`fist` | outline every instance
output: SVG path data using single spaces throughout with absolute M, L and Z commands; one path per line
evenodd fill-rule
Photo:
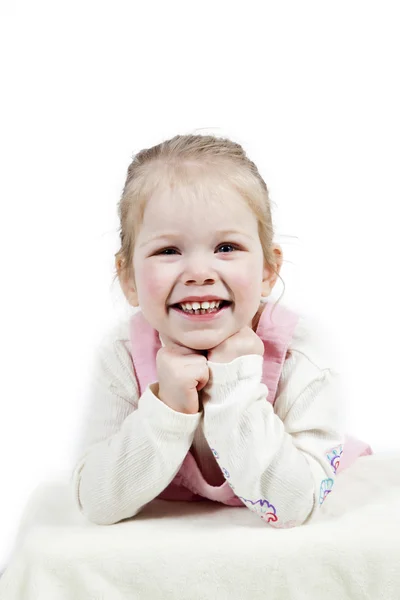
M 198 351 L 182 346 L 163 336 L 165 347 L 160 348 L 156 357 L 156 362 L 158 381 L 152 390 L 159 399 L 175 411 L 187 414 L 194 414 L 198 412 L 200 407 L 198 392 L 207 385 L 209 378 L 209 370 L 206 356 Z
M 256 354 L 262 356 L 264 355 L 264 346 L 263 342 L 250 326 L 245 326 L 236 333 L 225 340 L 222 343 L 208 351 L 208 360 L 213 362 L 224 363 L 230 362 L 236 358 L 242 356 Z

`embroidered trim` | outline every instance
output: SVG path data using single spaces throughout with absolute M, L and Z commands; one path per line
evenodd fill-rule
M 276 514 L 276 508 L 268 500 L 264 499 L 259 499 L 255 501 L 243 498 L 243 497 L 236 495 L 237 499 L 238 498 L 252 510 L 258 513 L 261 513 L 259 517 L 267 522 L 275 522 L 279 519 Z M 220 466 L 221 469 L 225 477 L 228 479 L 230 478 L 230 474 L 224 467 Z M 219 453 L 214 448 L 210 448 L 215 458 L 218 460 L 220 459 Z M 234 492 L 235 489 L 231 482 L 228 482 L 228 484 Z M 260 505 L 260 511 L 254 509 L 255 505 Z
M 326 453 L 326 457 L 330 464 L 333 470 L 334 474 L 336 474 L 338 468 L 340 463 L 341 456 L 343 452 L 343 444 L 341 444 L 333 448 Z
M 322 505 L 322 504 L 327 496 L 332 490 L 333 484 L 334 484 L 334 480 L 330 478 L 329 478 L 322 480 L 320 488 L 319 504 Z
M 276 514 L 276 508 L 270 503 L 265 499 L 259 499 L 255 501 L 244 498 L 240 496 L 236 496 L 241 500 L 247 505 L 248 503 L 252 505 L 247 507 L 251 509 L 256 506 L 255 505 L 259 504 L 261 513 L 260 517 L 268 523 L 278 521 L 278 518 Z
M 217 460 L 220 458 L 218 453 L 215 449 L 211 448 L 211 450 L 213 454 Z

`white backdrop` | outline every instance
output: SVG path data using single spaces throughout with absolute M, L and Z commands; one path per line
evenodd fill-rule
M 400 145 L 399 24 L 397 2 L 252 2 L 213 1 L 201 2 L 46 2 L 11 2 L 0 7 L 1 103 L 0 257 L 2 286 L 0 319 L 1 389 L 0 571 L 7 558 L 24 506 L 34 486 L 70 466 L 96 344 L 114 321 L 130 311 L 117 283 L 112 285 L 115 252 L 119 249 L 117 205 L 133 153 L 178 133 L 207 132 L 227 135 L 242 143 L 266 181 L 274 204 L 276 241 L 282 245 L 285 261 L 281 274 L 287 288 L 282 301 L 307 313 L 318 322 L 344 376 L 349 407 L 349 431 L 370 443 L 375 451 L 398 448 L 399 386 L 399 287 L 398 283 L 399 237 L 398 226 Z M 272 296 L 279 298 L 284 288 L 279 280 Z

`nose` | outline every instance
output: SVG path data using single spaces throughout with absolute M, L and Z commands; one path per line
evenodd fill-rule
M 202 255 L 193 256 L 187 260 L 187 264 L 183 276 L 183 280 L 186 285 L 196 283 L 194 284 L 202 285 L 205 283 L 209 284 L 215 282 L 215 275 L 213 272 L 208 260 Z

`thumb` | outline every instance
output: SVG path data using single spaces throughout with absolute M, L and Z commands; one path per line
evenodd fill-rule
M 198 379 L 197 391 L 200 392 L 207 384 L 209 380 L 210 376 L 210 374 L 208 366 L 207 366 L 205 374 L 199 378 Z

